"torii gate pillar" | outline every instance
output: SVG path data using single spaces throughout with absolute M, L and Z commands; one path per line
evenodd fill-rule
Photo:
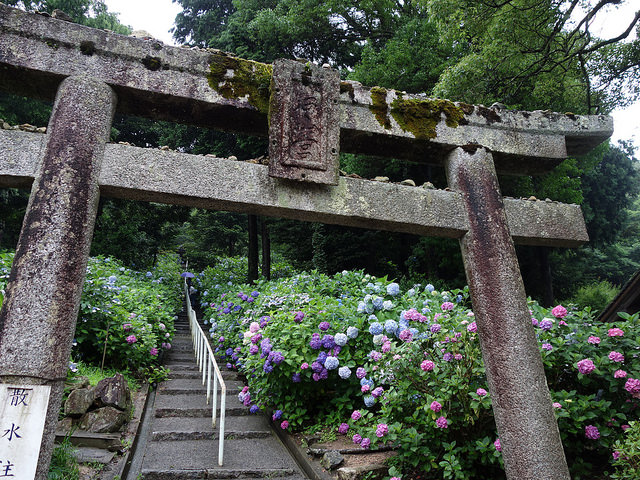
M 54 443 L 56 427 L 84 280 L 97 211 L 99 195 L 98 179 L 105 144 L 109 136 L 116 100 L 114 91 L 104 83 L 84 77 L 68 77 L 59 87 L 49 124 L 44 153 L 36 176 L 20 236 L 0 317 L 0 383 L 25 386 L 34 385 L 49 385 L 51 390 L 35 479 L 46 480 Z
M 469 230 L 460 240 L 466 275 L 469 284 L 498 434 L 504 447 L 503 456 L 507 478 L 512 479 L 569 480 L 570 476 L 565 457 L 540 354 L 537 345 L 515 249 L 509 228 L 492 156 L 487 150 L 475 147 L 471 149 L 456 148 L 449 156 L 446 163 L 446 171 L 450 187 L 461 194 L 469 222 Z

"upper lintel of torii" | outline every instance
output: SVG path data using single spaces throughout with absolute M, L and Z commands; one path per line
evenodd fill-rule
M 109 84 L 118 94 L 118 111 L 172 121 L 257 135 L 267 135 L 272 66 L 234 57 L 219 51 L 170 47 L 157 40 L 132 38 L 22 11 L 0 4 L 0 88 L 13 92 L 52 100 L 60 82 L 70 75 L 86 75 Z M 475 145 L 485 147 L 493 153 L 496 169 L 500 173 L 525 175 L 545 173 L 568 156 L 586 153 L 613 133 L 612 118 L 603 115 L 587 116 L 539 111 L 525 112 L 439 100 L 343 81 L 339 87 L 340 151 L 373 154 L 441 165 L 447 153 L 459 146 Z

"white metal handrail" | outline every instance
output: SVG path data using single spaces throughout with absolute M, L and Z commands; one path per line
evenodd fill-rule
M 189 295 L 189 289 L 185 277 L 184 286 L 188 318 L 197 362 L 202 375 L 202 383 L 207 385 L 207 403 L 208 405 L 213 392 L 212 417 L 212 425 L 215 429 L 216 423 L 216 416 L 218 393 L 218 386 L 220 386 L 220 425 L 219 442 L 218 461 L 219 467 L 223 465 L 224 434 L 225 424 L 226 386 L 207 337 L 198 322 L 195 312 L 192 307 Z M 213 380 L 213 390 L 211 387 L 212 369 L 215 374 Z

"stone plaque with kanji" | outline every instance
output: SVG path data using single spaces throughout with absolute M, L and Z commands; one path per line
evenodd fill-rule
M 339 89 L 340 85 L 338 72 L 332 69 L 322 68 L 310 63 L 287 60 L 275 60 L 273 67 L 273 76 L 270 109 L 269 142 L 269 176 L 325 184 L 336 185 L 338 181 L 339 139 L 340 132 L 338 110 Z
M 13 385 L 1 384 L 0 389 L 0 478 L 10 478 L 24 480 L 33 480 L 35 476 L 44 427 L 50 391 L 50 386 L 26 385 Z

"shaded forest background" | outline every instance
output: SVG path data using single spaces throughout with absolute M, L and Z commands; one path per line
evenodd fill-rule
M 640 40 L 630 39 L 633 31 L 640 33 L 640 12 L 628 20 L 616 36 L 602 39 L 590 33 L 591 21 L 622 2 L 618 0 L 592 2 L 557 0 L 368 0 L 364 1 L 266 0 L 172 0 L 184 9 L 176 18 L 173 34 L 177 41 L 192 47 L 221 49 L 249 59 L 270 62 L 279 57 L 302 58 L 339 69 L 343 78 L 408 92 L 485 105 L 498 102 L 511 109 L 600 114 L 636 101 L 640 93 Z M 184 249 L 195 270 L 213 263 L 218 256 L 248 255 L 250 278 L 269 274 L 269 259 L 285 259 L 298 268 L 331 273 L 345 269 L 364 269 L 369 273 L 410 283 L 428 280 L 445 289 L 466 283 L 457 241 L 245 215 L 102 198 L 91 254 L 115 256 L 140 271 L 153 264 L 159 251 Z M 591 241 L 588 245 L 573 250 L 518 246 L 517 250 L 528 294 L 547 304 L 575 297 L 581 287 L 609 296 L 640 267 L 640 181 L 637 162 L 631 144 L 604 144 L 582 158 L 569 158 L 551 173 L 540 177 L 501 177 L 502 194 L 517 197 L 533 196 L 582 205 Z M 166 146 L 183 152 L 249 159 L 267 155 L 267 140 L 119 115 L 114 122 L 111 140 L 146 147 Z M 422 164 L 343 153 L 340 170 L 367 178 L 386 175 L 391 181 L 414 180 L 417 185 L 430 181 L 438 188 L 446 187 L 444 172 Z M 128 35 L 131 31 L 99 0 L 7 0 L 0 2 L 28 10 L 52 13 L 56 8 L 64 11 L 79 23 Z M 15 248 L 29 192 L 4 189 L 0 191 L 0 249 Z M 0 91 L 0 118 L 11 124 L 47 125 L 51 106 Z M 260 249 L 262 253 L 262 268 L 258 269 Z

